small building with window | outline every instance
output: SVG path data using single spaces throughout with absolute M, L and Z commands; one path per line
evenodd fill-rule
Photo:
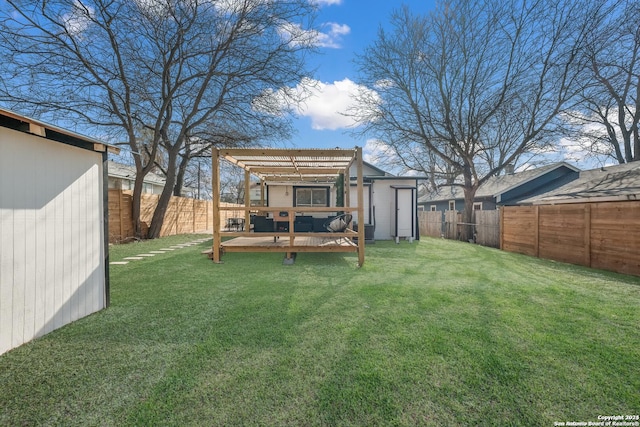
M 473 204 L 473 210 L 495 210 L 499 206 L 517 205 L 522 200 L 547 192 L 564 185 L 578 178 L 580 170 L 565 162 L 559 162 L 534 169 L 492 177 L 478 188 Z M 418 203 L 422 210 L 429 211 L 463 211 L 465 207 L 464 192 L 460 185 L 442 186 L 438 192 L 425 195 L 419 198 Z
M 135 166 L 128 165 L 112 161 L 108 161 L 108 188 L 111 189 L 127 191 L 133 191 L 135 182 L 136 172 Z M 144 176 L 142 193 L 160 195 L 164 188 L 166 181 L 166 177 L 154 172 L 150 172 Z M 184 186 L 182 188 L 182 196 L 186 197 L 199 198 L 199 194 L 197 188 Z
M 284 264 L 292 264 L 297 253 L 320 252 L 355 252 L 358 256 L 358 265 L 362 266 L 365 259 L 365 242 L 374 238 L 399 240 L 406 238 L 410 242 L 418 237 L 417 198 L 417 177 L 395 177 L 363 162 L 361 146 L 353 149 L 315 149 L 219 148 L 212 147 L 212 171 L 213 195 L 220 194 L 220 162 L 225 161 L 244 170 L 245 192 L 244 223 L 251 226 L 233 230 L 222 230 L 217 220 L 228 207 L 221 206 L 219 197 L 213 197 L 213 240 L 211 249 L 204 252 L 216 263 L 220 263 L 222 255 L 227 252 L 285 252 Z M 251 197 L 251 176 L 260 180 L 260 200 Z
M 419 177 L 413 176 L 405 177 L 393 175 L 367 162 L 363 162 L 364 200 L 364 217 L 361 221 L 354 212 L 354 222 L 356 230 L 361 224 L 365 227 L 366 240 L 418 239 L 417 205 L 417 182 Z M 336 207 L 338 198 L 337 190 L 338 186 L 334 183 L 322 182 L 281 182 L 274 181 L 266 183 L 265 206 L 324 207 Z M 314 214 L 315 217 L 309 231 L 322 231 L 322 225 L 327 219 L 327 215 Z M 355 164 L 350 169 L 351 181 L 349 185 L 351 201 L 356 199 Z
M 136 170 L 134 166 L 127 165 L 120 163 L 109 161 L 108 166 L 109 173 L 108 176 L 108 189 L 129 190 L 133 190 L 136 176 Z M 142 193 L 147 194 L 161 194 L 166 181 L 164 177 L 153 172 L 150 172 L 144 177 Z

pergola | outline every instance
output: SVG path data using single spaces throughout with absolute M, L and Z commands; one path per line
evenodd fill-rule
M 213 242 L 211 257 L 215 263 L 219 263 L 224 252 L 284 252 L 289 260 L 298 252 L 357 252 L 359 267 L 364 264 L 364 227 L 359 227 L 357 232 L 349 228 L 342 232 L 295 232 L 294 222 L 297 214 L 326 214 L 339 212 L 352 213 L 357 212 L 358 218 L 364 218 L 363 175 L 362 149 L 358 147 L 352 149 L 251 149 L 225 148 L 212 150 L 213 220 Z M 267 182 L 275 182 L 336 183 L 342 173 L 344 177 L 344 206 L 311 207 L 295 206 L 265 206 L 264 188 Z M 245 199 L 244 208 L 220 206 L 220 164 L 221 158 L 245 170 Z M 249 228 L 251 214 L 285 218 L 289 221 L 288 231 L 256 232 Z M 244 210 L 244 223 L 248 225 L 243 230 L 223 231 L 221 225 L 221 210 Z M 261 197 L 260 206 L 250 206 L 250 184 L 252 175 L 260 179 Z M 357 200 L 353 206 L 350 198 L 349 184 L 351 179 L 349 171 L 352 164 L 356 164 Z M 234 238 L 222 241 L 222 236 Z

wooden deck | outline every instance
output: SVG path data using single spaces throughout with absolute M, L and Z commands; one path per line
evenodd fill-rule
M 296 232 L 295 217 L 305 214 L 327 216 L 339 212 L 364 218 L 363 170 L 362 147 L 356 147 L 352 150 L 331 149 L 327 150 L 302 149 L 222 148 L 212 147 L 212 181 L 214 222 L 212 248 L 209 254 L 215 263 L 220 263 L 224 252 L 284 252 L 289 259 L 297 252 L 355 252 L 358 256 L 358 265 L 362 266 L 364 262 L 364 227 L 357 232 L 349 230 L 341 233 Z M 220 228 L 221 213 L 229 209 L 220 204 L 220 163 L 222 159 L 243 169 L 245 174 L 245 194 L 244 215 L 240 215 L 237 223 L 229 223 L 226 232 Z M 281 182 L 298 183 L 321 183 L 328 188 L 339 185 L 343 187 L 344 198 L 338 201 L 338 186 L 334 192 L 335 199 L 330 196 L 331 190 L 327 191 L 327 200 L 318 206 L 305 205 L 297 206 L 294 197 L 279 206 L 273 206 L 265 196 L 268 184 Z M 264 216 L 274 219 L 288 218 L 287 232 L 280 232 L 274 229 L 272 234 L 262 230 L 256 236 L 249 227 L 251 215 Z M 251 204 L 250 195 L 251 175 L 260 180 L 260 201 L 257 206 Z M 356 169 L 357 203 L 350 202 L 350 169 L 354 164 Z M 243 221 L 246 227 L 240 226 Z
M 222 242 L 220 249 L 221 253 L 230 252 L 242 252 L 246 253 L 255 252 L 274 252 L 285 253 L 287 258 L 291 258 L 292 254 L 306 252 L 353 252 L 357 253 L 359 248 L 357 244 L 347 237 L 324 237 L 315 235 L 303 236 L 297 234 L 293 239 L 293 244 L 291 238 L 288 234 L 274 238 L 274 236 L 236 237 Z M 213 259 L 213 248 L 202 252 L 202 253 Z
M 228 252 L 329 252 L 333 251 L 338 252 L 357 252 L 358 248 L 357 244 L 348 238 L 344 237 L 337 238 L 333 237 L 305 236 L 296 235 L 292 244 L 289 236 L 276 238 L 268 236 L 246 237 L 238 237 L 222 242 L 221 246 L 223 251 Z

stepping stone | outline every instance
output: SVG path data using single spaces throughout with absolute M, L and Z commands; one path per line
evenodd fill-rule
M 173 251 L 176 249 L 174 248 L 162 248 L 159 250 L 164 251 Z
M 128 264 L 128 261 L 121 261 L 117 262 L 110 262 L 110 265 L 124 265 Z
M 139 256 L 136 256 L 132 257 L 126 257 L 123 259 L 128 260 L 141 260 L 145 258 L 140 256 Z
M 163 251 L 149 251 L 149 253 L 154 254 L 163 254 L 167 252 Z
M 154 254 L 139 254 L 136 256 L 141 257 L 152 257 L 156 255 Z

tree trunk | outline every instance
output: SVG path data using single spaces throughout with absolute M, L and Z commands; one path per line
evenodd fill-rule
M 142 226 L 140 218 L 141 214 L 141 197 L 143 185 L 144 177 L 143 173 L 139 170 L 136 174 L 132 199 L 132 217 L 134 238 L 141 239 L 145 237 L 142 231 Z
M 173 188 L 173 195 L 178 197 L 182 196 L 182 190 L 184 182 L 184 179 L 189 159 L 186 155 L 181 160 L 179 165 L 174 187 Z
M 469 225 L 473 223 L 473 205 L 478 185 L 473 181 L 473 177 L 471 173 L 471 168 L 467 166 L 463 167 L 464 187 L 464 200 L 465 198 L 464 209 L 462 219 L 463 224 L 461 230 L 459 230 L 460 240 L 467 241 L 473 238 L 473 225 Z
M 636 161 L 640 160 L 640 136 L 638 128 L 638 123 L 636 123 L 633 133 L 634 133 L 634 149 L 632 159 L 632 161 Z
M 157 204 L 149 229 L 148 238 L 153 239 L 160 237 L 161 232 L 168 206 L 171 199 L 176 178 L 176 154 L 169 151 L 167 169 L 166 182 Z
M 136 171 L 132 200 L 132 211 L 133 233 L 135 238 L 142 239 L 146 237 L 143 232 L 141 218 L 141 202 L 144 180 L 151 167 L 148 163 L 145 167 L 139 157 L 134 159 Z
M 471 188 L 464 187 L 464 196 L 465 201 L 464 205 L 464 209 L 462 217 L 462 221 L 463 225 L 460 231 L 460 240 L 467 241 L 473 238 L 473 225 L 469 225 L 473 223 L 473 205 L 476 191 L 476 187 L 472 186 Z

